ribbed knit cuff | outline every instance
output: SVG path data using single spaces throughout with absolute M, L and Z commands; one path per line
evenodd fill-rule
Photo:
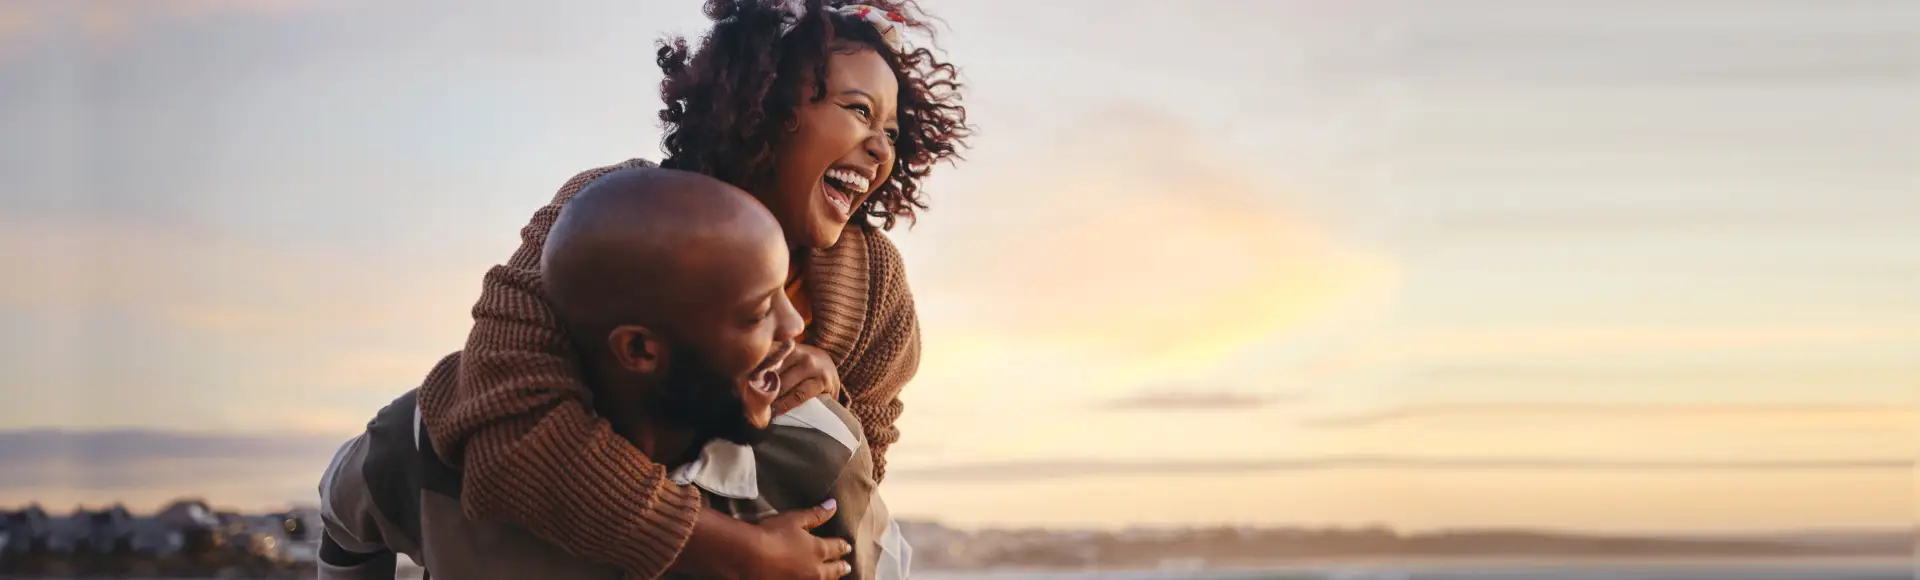
M 693 533 L 701 511 L 706 507 L 698 491 L 692 487 L 674 485 L 669 488 L 672 492 L 663 492 L 656 498 L 660 501 L 643 513 L 639 533 L 626 542 L 620 542 L 612 556 L 613 562 L 627 572 L 626 577 L 632 579 L 651 580 L 660 578 L 677 560 Z

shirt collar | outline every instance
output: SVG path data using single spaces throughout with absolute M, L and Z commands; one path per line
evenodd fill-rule
M 675 483 L 683 485 L 691 484 L 713 494 L 734 499 L 751 500 L 759 497 L 755 456 L 751 447 L 720 439 L 715 439 L 704 445 L 697 459 L 672 471 L 670 477 Z

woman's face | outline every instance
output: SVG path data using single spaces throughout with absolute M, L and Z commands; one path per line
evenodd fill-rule
M 775 148 L 776 183 L 761 197 L 783 226 L 790 244 L 823 249 L 836 244 L 853 213 L 871 194 L 889 179 L 894 160 L 893 138 L 897 133 L 897 79 L 882 57 L 869 48 L 830 55 L 825 97 L 811 102 L 813 82 L 802 81 L 803 101 L 795 113 L 796 125 Z

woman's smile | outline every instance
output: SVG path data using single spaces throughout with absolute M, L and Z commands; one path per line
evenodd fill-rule
M 870 190 L 870 175 L 847 167 L 836 167 L 828 170 L 821 181 L 821 188 L 823 195 L 836 213 L 836 217 L 843 222 L 851 218 L 853 207 L 860 203 Z

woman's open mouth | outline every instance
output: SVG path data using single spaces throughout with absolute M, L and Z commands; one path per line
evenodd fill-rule
M 823 190 L 827 199 L 843 219 L 850 217 L 855 200 L 867 192 L 870 184 L 869 178 L 857 172 L 846 169 L 834 168 L 827 171 L 823 179 Z

